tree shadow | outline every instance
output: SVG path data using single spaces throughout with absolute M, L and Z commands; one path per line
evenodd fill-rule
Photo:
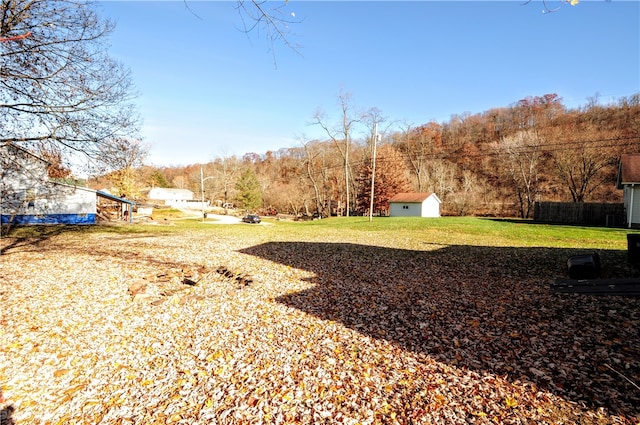
M 542 221 L 531 219 L 512 218 L 496 217 L 486 217 L 485 219 L 496 222 L 510 223 L 517 224 L 539 225 L 543 226 L 566 227 L 591 228 L 605 228 L 606 223 L 577 223 L 553 221 Z M 630 230 L 623 224 L 617 224 L 606 227 L 610 229 L 621 230 Z
M 21 228 L 10 228 L 6 235 L 3 228 L 3 239 L 9 243 L 3 244 L 0 245 L 0 255 L 6 255 L 13 250 L 17 250 L 31 246 L 37 246 L 53 237 L 73 230 L 66 226 L 53 226 L 39 225 L 37 226 L 29 226 L 29 230 L 27 235 L 21 235 L 20 232 Z M 74 228 L 77 226 L 72 226 L 70 227 Z
M 74 234 L 107 233 L 122 236 L 114 236 L 110 239 L 114 241 L 120 240 L 127 241 L 137 238 L 147 238 L 162 235 L 158 232 L 150 233 L 123 227 L 119 227 L 108 225 L 28 225 L 11 227 L 7 232 L 3 228 L 2 238 L 0 241 L 0 255 L 7 255 L 30 249 L 38 249 L 40 245 L 57 236 L 64 234 Z
M 633 384 L 640 381 L 640 299 L 636 298 L 551 293 L 549 285 L 555 278 L 566 276 L 567 257 L 585 252 L 573 249 L 425 245 L 425 251 L 397 249 L 346 243 L 270 242 L 244 249 L 239 252 L 312 272 L 312 289 L 278 297 L 277 301 L 325 320 L 337 321 L 367 336 L 386 340 L 400 347 L 458 367 L 505 376 L 512 380 L 531 382 L 568 400 L 594 408 L 605 407 L 615 414 L 633 417 L 640 414 L 640 392 Z M 600 251 L 603 277 L 614 277 L 624 272 L 625 251 Z

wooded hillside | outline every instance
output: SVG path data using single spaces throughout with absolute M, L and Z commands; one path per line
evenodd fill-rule
M 614 187 L 619 158 L 624 153 L 640 152 L 640 92 L 607 105 L 600 105 L 596 99 L 577 109 L 567 109 L 558 95 L 554 94 L 525 98 L 505 107 L 491 109 L 481 113 L 454 115 L 445 123 L 430 122 L 417 126 L 408 126 L 381 134 L 377 146 L 374 213 L 386 213 L 386 200 L 399 190 L 433 192 L 443 201 L 443 213 L 451 215 L 478 215 L 532 217 L 535 201 L 604 202 L 621 202 L 622 192 Z M 202 164 L 160 168 L 147 166 L 137 169 L 135 178 L 127 180 L 128 187 L 119 187 L 118 179 L 111 175 L 96 180 L 91 184 L 101 187 L 110 186 L 143 200 L 147 188 L 158 186 L 190 189 L 200 197 L 201 189 L 201 166 L 206 179 L 204 187 L 205 198 L 216 204 L 239 201 L 248 197 L 238 179 L 250 169 L 260 183 L 252 189 L 260 192 L 263 210 L 274 207 L 278 212 L 298 214 L 345 214 L 348 202 L 350 215 L 368 213 L 375 126 L 383 122 L 375 109 L 361 116 L 348 116 L 344 107 L 338 130 L 323 140 L 301 140 L 299 147 L 220 158 Z M 342 123 L 360 123 L 362 136 L 356 138 L 354 128 L 339 128 Z

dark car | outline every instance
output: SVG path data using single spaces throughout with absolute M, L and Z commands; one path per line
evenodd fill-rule
M 246 223 L 260 223 L 261 221 L 260 217 L 257 215 L 249 214 L 242 218 L 242 221 Z

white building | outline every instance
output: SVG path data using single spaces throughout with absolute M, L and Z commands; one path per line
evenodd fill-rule
M 168 205 L 177 208 L 184 208 L 193 204 L 189 201 L 194 201 L 194 193 L 191 191 L 186 189 L 168 188 L 154 188 L 149 191 L 148 199 L 152 201 L 163 201 L 165 205 Z
M 433 193 L 400 193 L 389 199 L 390 213 L 390 217 L 440 217 L 440 208 L 441 200 Z
M 48 168 L 50 164 L 45 160 L 14 144 L 4 142 L 0 147 L 0 221 L 5 224 L 94 224 L 96 220 L 96 191 L 83 187 L 75 186 L 52 181 L 48 176 Z
M 622 156 L 619 166 L 617 187 L 623 190 L 623 194 L 625 213 L 625 222 L 629 228 L 636 227 L 640 227 L 640 154 L 628 154 Z

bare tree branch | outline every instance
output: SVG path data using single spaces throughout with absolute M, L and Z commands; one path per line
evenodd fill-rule
M 285 9 L 288 4 L 287 0 L 276 6 L 267 9 L 265 6 L 271 3 L 266 0 L 237 0 L 236 7 L 243 23 L 243 31 L 247 34 L 255 31 L 257 32 L 264 31 L 275 60 L 274 46 L 276 42 L 280 42 L 293 51 L 299 54 L 301 46 L 292 41 L 291 25 L 300 24 L 301 20 L 295 18 L 295 13 L 286 14 Z
M 542 13 L 552 13 L 556 12 L 561 9 L 564 5 L 569 4 L 572 6 L 577 6 L 580 0 L 556 0 L 559 4 L 555 7 L 550 7 L 547 0 L 542 0 L 543 8 Z M 530 4 L 533 0 L 526 0 L 521 4 L 526 5 Z M 612 0 L 604 0 L 609 2 Z
M 43 149 L 73 155 L 77 153 L 99 160 L 104 146 L 116 138 L 136 136 L 140 120 L 132 103 L 135 96 L 129 70 L 107 55 L 107 38 L 114 29 L 114 24 L 99 17 L 92 4 L 82 0 L 3 0 L 0 4 L 0 106 L 0 142 L 12 142 L 38 150 Z

